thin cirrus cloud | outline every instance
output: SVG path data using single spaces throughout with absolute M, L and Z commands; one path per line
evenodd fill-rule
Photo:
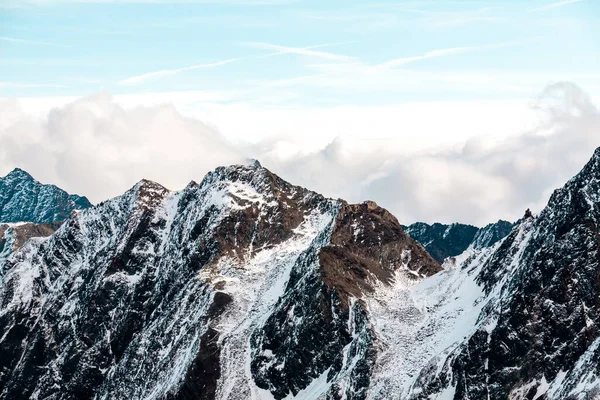
M 285 54 L 295 54 L 315 57 L 324 59 L 330 63 L 310 65 L 308 66 L 320 70 L 320 74 L 301 77 L 276 84 L 278 86 L 290 83 L 294 84 L 300 81 L 310 80 L 314 78 L 321 78 L 329 74 L 346 73 L 350 73 L 361 74 L 383 70 L 389 70 L 403 66 L 412 63 L 422 61 L 427 59 L 457 55 L 467 53 L 491 50 L 509 47 L 515 47 L 525 45 L 540 40 L 540 36 L 516 41 L 489 44 L 478 46 L 463 46 L 432 50 L 420 55 L 407 57 L 396 58 L 379 64 L 373 65 L 366 64 L 354 57 L 326 52 L 313 50 L 314 48 L 327 46 L 332 44 L 327 44 L 301 48 L 295 47 L 283 46 L 259 42 L 245 43 L 253 47 L 276 51 L 265 56 L 273 56 Z
M 541 11 L 553 9 L 572 4 L 577 3 L 584 1 L 585 0 L 563 0 L 561 1 L 555 2 L 547 5 L 532 9 L 531 11 Z
M 182 72 L 199 69 L 212 68 L 228 64 L 242 59 L 240 58 L 231 58 L 225 60 L 204 64 L 199 64 L 191 66 L 181 68 L 173 69 L 168 69 L 156 71 L 134 76 L 119 81 L 119 85 L 133 85 L 141 83 L 149 80 L 163 77 L 177 74 Z
M 334 62 L 319 64 L 311 64 L 308 67 L 321 73 L 318 77 L 339 77 L 341 73 L 345 76 L 351 75 L 356 77 L 379 76 L 382 71 L 392 71 L 405 66 L 405 65 L 434 58 L 446 57 L 463 54 L 504 48 L 521 46 L 538 41 L 542 37 L 534 37 L 521 40 L 508 42 L 488 44 L 479 46 L 461 46 L 432 50 L 416 56 L 402 57 L 392 59 L 379 64 L 369 64 L 362 62 L 346 62 L 344 63 Z M 349 82 L 363 83 L 362 79 L 345 79 Z M 439 72 L 434 75 L 440 76 Z
M 28 44 L 33 45 L 52 46 L 56 46 L 56 44 L 48 42 L 42 41 L 31 40 L 19 38 L 9 37 L 2 36 L 1 38 L 0 36 L 0 41 L 16 43 Z
M 474 47 L 456 47 L 454 48 L 450 48 L 434 50 L 425 53 L 417 56 L 405 57 L 393 59 L 377 65 L 376 67 L 385 69 L 399 67 L 411 63 L 433 58 L 455 55 L 474 51 L 478 48 Z
M 484 45 L 482 46 L 466 46 L 449 48 L 433 50 L 417 56 L 406 57 L 393 59 L 383 63 L 376 65 L 376 67 L 386 69 L 400 67 L 410 63 L 416 62 L 428 59 L 455 55 L 474 52 L 520 46 L 539 40 L 541 38 L 529 38 L 524 40 L 500 43 Z
M 284 46 L 261 42 L 247 42 L 243 45 L 259 49 L 270 50 L 274 52 L 265 55 L 253 57 L 266 57 L 277 56 L 287 54 L 293 54 L 309 56 L 321 58 L 333 61 L 348 61 L 353 60 L 353 57 L 315 50 L 317 48 L 336 45 L 342 43 L 332 43 L 322 44 L 304 47 L 296 47 Z M 173 75 L 192 70 L 208 68 L 212 68 L 224 65 L 253 56 L 233 58 L 206 64 L 200 64 L 181 68 L 160 70 L 129 77 L 118 82 L 121 85 L 135 85 L 150 80 Z
M 267 55 L 268 56 L 273 56 L 287 54 L 292 54 L 315 57 L 337 61 L 348 61 L 354 59 L 353 57 L 334 53 L 317 50 L 313 50 L 322 47 L 337 45 L 343 43 L 337 43 L 323 44 L 305 47 L 297 47 L 285 46 L 262 42 L 246 42 L 245 45 L 253 48 L 273 51 L 275 52 Z

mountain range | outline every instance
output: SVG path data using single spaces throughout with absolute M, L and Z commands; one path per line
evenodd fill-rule
M 407 226 L 402 226 L 406 233 L 422 244 L 425 248 L 438 262 L 442 263 L 446 258 L 460 255 L 469 248 L 480 249 L 491 246 L 508 235 L 511 231 L 515 224 L 504 220 L 500 220 L 496 222 L 489 224 L 482 228 L 478 228 L 474 226 L 460 223 L 447 224 L 435 223 L 431 225 L 422 222 L 418 222 Z
M 600 148 L 579 174 L 553 193 L 547 206 L 538 215 L 527 214 L 514 224 L 502 221 L 480 229 L 466 225 L 416 224 L 403 228 L 392 214 L 371 201 L 352 205 L 288 183 L 256 162 L 219 168 L 176 193 L 145 179 L 123 194 L 92 207 L 89 202 L 64 194 L 73 202 L 51 201 L 19 170 L 3 178 L 3 213 L 13 219 L 0 230 L 4 238 L 0 250 L 0 399 L 384 399 L 600 399 L 600 340 L 598 307 L 600 299 Z M 14 223 L 23 215 L 36 224 Z

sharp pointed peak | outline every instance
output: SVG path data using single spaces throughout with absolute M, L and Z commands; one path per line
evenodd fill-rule
M 144 178 L 139 181 L 134 185 L 132 189 L 139 191 L 149 190 L 168 191 L 169 191 L 167 188 L 160 184 L 154 181 L 147 179 Z
M 262 168 L 262 166 L 258 159 L 250 158 L 246 163 L 247 166 L 257 168 Z
M 136 204 L 146 207 L 157 205 L 162 199 L 170 193 L 170 191 L 159 183 L 146 179 L 142 179 L 135 184 L 127 193 L 131 193 Z
M 247 158 L 243 163 L 235 164 L 233 164 L 226 166 L 219 167 L 219 168 L 235 170 L 249 170 L 253 171 L 258 170 L 266 170 L 266 168 L 262 166 L 262 165 L 259 160 L 252 158 Z
M 592 176 L 595 176 L 600 173 L 600 147 L 596 148 L 592 156 L 579 173 L 569 180 L 565 186 L 569 186 L 569 185 L 577 182 L 582 183 L 590 180 Z
M 263 179 L 271 174 L 269 170 L 262 166 L 258 160 L 254 159 L 247 159 L 245 163 L 226 165 L 228 166 L 219 166 L 214 171 L 209 173 L 206 177 L 211 177 L 211 180 L 238 180 L 251 181 Z
M 34 178 L 26 171 L 20 168 L 16 167 L 4 177 L 7 178 L 13 178 L 28 179 L 33 180 Z

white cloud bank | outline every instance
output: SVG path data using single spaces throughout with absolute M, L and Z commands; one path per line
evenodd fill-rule
M 0 104 L 0 166 L 4 173 L 16 166 L 25 169 L 40 181 L 55 183 L 66 190 L 87 196 L 96 202 L 118 195 L 144 177 L 175 188 L 183 187 L 193 178 L 198 179 L 217 165 L 243 162 L 244 158 L 218 132 L 197 120 L 184 117 L 171 106 L 141 107 L 127 110 L 116 104 L 111 96 L 104 92 L 90 97 L 77 100 L 61 108 L 52 109 L 45 119 L 34 119 L 22 113 L 16 101 L 6 101 Z
M 214 128 L 195 119 L 182 116 L 173 106 L 149 106 L 126 109 L 105 93 L 78 100 L 53 110 L 45 118 L 34 118 L 20 109 L 17 101 L 0 101 L 0 173 L 4 174 L 16 166 L 26 169 L 41 181 L 55 183 L 69 191 L 89 196 L 93 202 L 121 193 L 142 178 L 152 179 L 172 189 L 182 188 L 189 180 L 200 180 L 205 173 L 219 165 L 244 162 L 247 157 L 257 158 L 267 167 L 292 182 L 334 197 L 341 197 L 353 202 L 372 199 L 391 210 L 404 224 L 418 220 L 449 222 L 458 221 L 481 225 L 501 218 L 513 220 L 520 217 L 526 208 L 541 210 L 553 189 L 561 186 L 584 165 L 600 142 L 600 113 L 589 97 L 573 84 L 564 82 L 548 86 L 536 104 L 542 120 L 538 127 L 522 134 L 496 139 L 485 136 L 472 137 L 461 145 L 442 150 L 410 152 L 402 151 L 402 144 L 383 141 L 336 139 L 317 151 L 299 152 L 282 136 L 245 145 L 231 143 Z M 366 137 L 377 132 L 365 132 Z

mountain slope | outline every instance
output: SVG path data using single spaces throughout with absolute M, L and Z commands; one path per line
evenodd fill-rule
M 428 252 L 439 262 L 443 262 L 446 258 L 456 256 L 462 253 L 470 247 L 477 249 L 491 246 L 509 234 L 514 224 L 500 219 L 498 222 L 489 224 L 481 229 L 471 225 L 456 223 L 449 225 L 437 223 L 430 225 L 425 223 L 419 222 L 403 227 L 406 233 L 423 245 Z
M 364 299 L 379 289 L 403 282 L 408 287 L 441 270 L 440 265 L 403 231 L 395 218 L 372 202 L 352 206 L 341 200 L 332 200 L 286 182 L 259 165 L 222 167 L 207 175 L 200 184 L 192 183 L 181 192 L 171 192 L 155 183 L 144 180 L 122 196 L 72 215 L 51 237 L 31 239 L 1 264 L 4 278 L 0 285 L 0 397 L 7 399 L 34 398 L 58 399 L 79 398 L 185 399 L 193 398 L 245 399 L 296 396 L 364 399 L 378 347 Z
M 49 224 L 24 223 L 0 223 L 0 264 L 14 251 L 21 247 L 29 239 L 35 237 L 46 237 L 50 235 L 60 227 L 60 222 Z M 0 278 L 2 275 L 0 271 Z
M 23 170 L 16 168 L 6 176 L 0 179 L 0 222 L 20 222 L 51 223 L 65 220 L 73 210 L 79 210 L 91 207 L 91 205 L 87 198 L 69 194 L 53 185 L 44 185 L 38 182 Z
M 507 236 L 488 247 L 503 231 L 491 225 L 475 233 L 466 251 L 445 261 L 443 268 L 414 240 L 405 233 L 394 217 L 371 201 L 356 205 L 330 199 L 287 183 L 258 164 L 220 168 L 179 192 L 171 192 L 154 182 L 142 181 L 122 196 L 74 214 L 50 237 L 31 239 L 0 263 L 0 399 L 258 399 L 319 399 L 323 400 L 390 399 L 589 400 L 600 396 L 600 338 L 598 309 L 600 290 L 600 148 L 582 171 L 552 195 L 547 207 L 536 217 L 527 212 Z
M 478 230 L 469 247 L 476 249 L 481 249 L 492 246 L 510 234 L 510 233 L 517 224 L 502 220 L 498 220 L 497 222 L 489 224 Z
M 467 334 L 421 371 L 411 390 L 410 399 L 441 398 L 468 399 L 477 398 L 502 399 L 594 399 L 600 397 L 600 369 L 598 300 L 600 295 L 598 275 L 600 263 L 600 148 L 580 173 L 552 195 L 547 207 L 536 217 L 525 217 L 502 243 L 475 264 L 468 260 L 457 268 L 476 282 L 479 293 L 475 300 L 467 305 L 478 309 L 476 322 Z

